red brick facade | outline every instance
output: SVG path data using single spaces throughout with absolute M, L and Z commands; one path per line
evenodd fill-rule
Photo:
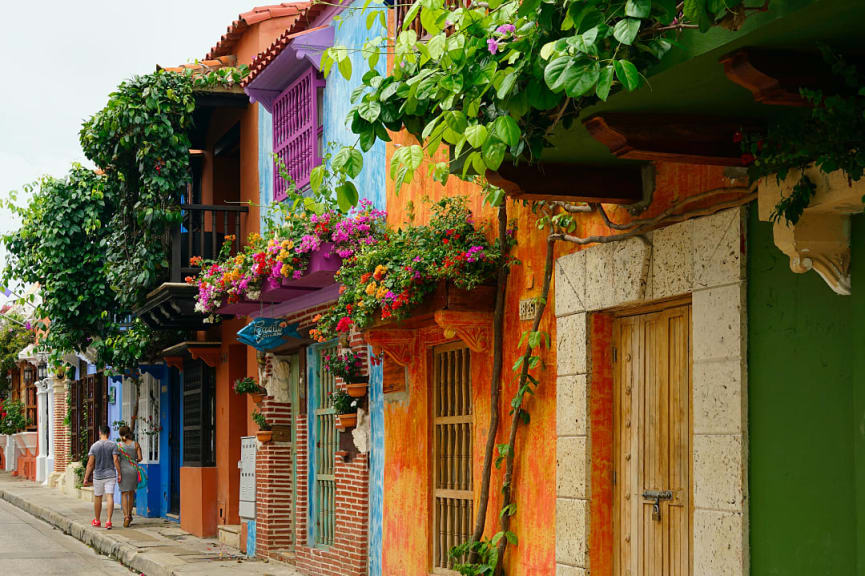
M 55 385 L 53 413 L 53 424 L 52 433 L 54 437 L 54 465 L 53 472 L 65 472 L 67 466 L 70 462 L 70 453 L 71 449 L 70 434 L 69 428 L 66 424 L 67 408 L 68 380 L 64 380 L 62 387 Z
M 334 543 L 326 549 L 308 546 L 308 514 L 309 510 L 308 475 L 309 451 L 305 391 L 300 392 L 300 406 L 277 402 L 271 397 L 265 398 L 260 408 L 263 415 L 275 427 L 274 441 L 259 447 L 256 459 L 256 556 L 285 559 L 291 547 L 292 503 L 292 492 L 296 488 L 294 550 L 294 558 L 297 568 L 308 574 L 335 576 L 362 576 L 367 573 L 369 466 L 367 455 L 340 450 L 334 454 L 334 469 L 336 492 Z M 292 486 L 291 443 L 280 440 L 280 427 L 290 425 L 294 419 L 296 474 L 297 487 Z M 290 322 L 298 322 L 300 332 L 311 327 L 313 317 L 330 307 L 326 304 L 286 319 Z M 352 339 L 352 346 L 365 352 L 366 348 L 361 336 Z M 268 376 L 273 372 L 269 362 L 265 369 Z M 305 375 L 302 376 L 304 387 L 308 385 Z

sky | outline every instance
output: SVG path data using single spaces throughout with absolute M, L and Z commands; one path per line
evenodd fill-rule
M 9 199 L 9 193 L 45 174 L 62 177 L 74 161 L 88 164 L 77 141 L 82 122 L 105 105 L 108 96 L 121 81 L 133 75 L 153 72 L 157 64 L 171 66 L 203 58 L 237 16 L 256 5 L 269 4 L 260 0 L 149 0 L 145 2 L 125 0 L 43 0 L 29 7 L 20 6 L 7 16 L 15 21 L 0 33 L 0 52 L 6 56 L 7 71 L 0 95 L 0 198 Z M 12 214 L 0 208 L 0 234 L 17 228 Z M 0 267 L 6 260 L 0 246 Z

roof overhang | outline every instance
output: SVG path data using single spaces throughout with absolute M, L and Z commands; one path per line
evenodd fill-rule
M 320 71 L 321 57 L 324 50 L 332 46 L 334 41 L 334 30 L 332 26 L 326 25 L 296 33 L 285 39 L 285 43 L 280 52 L 250 81 L 245 90 L 252 102 L 258 102 L 271 112 L 274 100 L 310 66 Z

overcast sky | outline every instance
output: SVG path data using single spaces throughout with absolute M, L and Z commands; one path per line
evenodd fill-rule
M 0 50 L 7 62 L 0 98 L 0 195 L 7 199 L 8 193 L 44 174 L 63 176 L 72 162 L 85 162 L 78 141 L 78 134 L 82 121 L 103 107 L 110 92 L 125 78 L 154 70 L 157 64 L 168 66 L 203 58 L 238 14 L 251 9 L 256 0 L 148 0 L 144 2 L 125 0 L 43 0 L 31 6 L 21 4 L 6 14 L 7 23 L 0 37 Z M 8 211 L 0 211 L 0 234 L 17 226 Z M 279 3 L 258 1 L 258 5 Z

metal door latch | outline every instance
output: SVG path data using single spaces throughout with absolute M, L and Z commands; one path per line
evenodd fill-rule
M 655 521 L 661 521 L 660 502 L 662 500 L 672 500 L 674 494 L 669 490 L 645 490 L 642 495 L 645 500 L 654 500 L 652 512 L 652 516 Z

